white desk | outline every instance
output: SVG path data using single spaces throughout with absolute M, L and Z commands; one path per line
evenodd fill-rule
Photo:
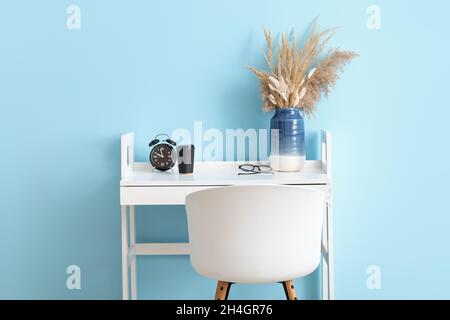
M 327 196 L 327 200 L 323 230 L 322 245 L 322 299 L 334 299 L 333 246 L 332 212 L 331 191 L 331 134 L 323 131 L 322 136 L 322 146 L 321 160 L 307 160 L 304 168 L 301 172 L 289 173 L 277 173 L 273 175 L 251 175 L 237 176 L 239 162 L 195 162 L 194 175 L 178 175 L 176 168 L 174 173 L 153 171 L 149 163 L 134 163 L 134 133 L 123 134 L 121 138 L 121 169 L 120 196 L 122 232 L 122 271 L 123 299 L 137 299 L 136 257 L 140 255 L 189 255 L 189 243 L 136 243 L 135 236 L 135 214 L 134 205 L 183 205 L 187 194 L 196 191 L 220 186 L 241 185 L 284 185 L 309 186 L 323 190 Z

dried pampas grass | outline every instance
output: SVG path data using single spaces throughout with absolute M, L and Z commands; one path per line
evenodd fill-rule
M 343 66 L 359 55 L 349 51 L 341 51 L 337 49 L 332 49 L 323 57 L 319 57 L 335 32 L 335 28 L 319 32 L 316 21 L 313 26 L 304 44 L 300 47 L 300 40 L 295 38 L 293 34 L 289 36 L 284 33 L 281 34 L 281 44 L 278 40 L 274 43 L 270 31 L 264 30 L 265 37 L 267 44 L 267 51 L 264 55 L 269 70 L 265 71 L 250 67 L 249 68 L 260 80 L 264 111 L 270 111 L 276 108 L 300 108 L 306 116 L 314 114 L 316 105 L 322 94 L 327 96 L 335 85 L 338 78 L 338 73 Z

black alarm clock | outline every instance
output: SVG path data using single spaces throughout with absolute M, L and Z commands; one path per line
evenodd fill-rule
M 148 145 L 152 148 L 149 155 L 149 160 L 152 166 L 158 170 L 162 171 L 166 171 L 170 169 L 175 165 L 176 161 L 176 153 L 175 149 L 176 143 L 172 140 L 171 140 L 169 136 L 165 134 L 158 134 Z M 163 136 L 167 139 L 161 140 L 157 138 Z

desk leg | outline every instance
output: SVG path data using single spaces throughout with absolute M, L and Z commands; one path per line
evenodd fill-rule
M 129 251 L 128 242 L 128 231 L 127 210 L 127 206 L 121 206 L 121 225 L 122 247 L 122 287 L 123 295 L 122 293 L 123 300 L 129 300 L 129 290 L 128 267 L 128 249 Z
M 332 204 L 330 200 L 327 207 L 328 225 L 328 270 L 329 292 L 329 300 L 333 300 L 335 299 L 334 294 L 334 250 L 333 241 L 334 237 L 333 232 L 333 217 Z
M 137 259 L 136 255 L 132 255 L 134 256 L 129 257 L 130 261 L 131 291 L 131 299 L 133 300 L 137 300 Z M 133 249 L 136 243 L 135 230 L 135 207 L 130 205 L 129 210 L 129 215 L 130 215 L 129 219 L 130 241 L 130 245 Z
M 324 218 L 322 241 L 322 300 L 334 300 L 334 266 L 333 243 L 333 229 L 332 208 L 331 201 L 329 201 L 326 206 L 326 210 Z

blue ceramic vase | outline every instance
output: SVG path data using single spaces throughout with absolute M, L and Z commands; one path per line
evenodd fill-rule
M 300 171 L 303 167 L 305 160 L 305 139 L 304 122 L 299 109 L 297 108 L 276 108 L 276 111 L 271 120 L 271 138 L 270 142 L 271 150 L 269 159 L 273 169 L 277 171 L 283 171 L 287 172 Z

